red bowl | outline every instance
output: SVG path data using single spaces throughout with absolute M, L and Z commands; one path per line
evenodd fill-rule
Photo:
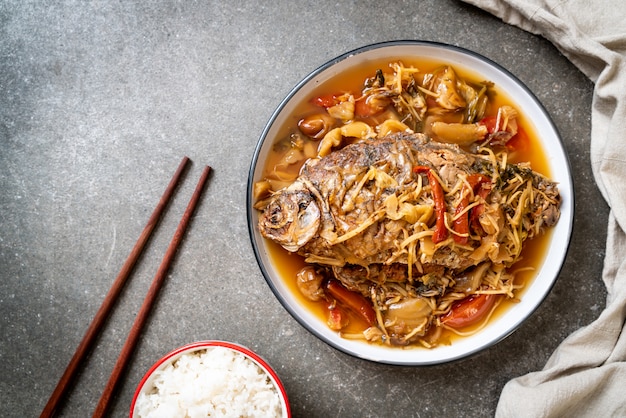
M 137 388 L 133 397 L 130 409 L 130 418 L 136 417 L 135 411 L 139 397 L 143 392 L 152 388 L 156 372 L 164 369 L 184 355 L 207 349 L 213 347 L 222 347 L 233 351 L 242 355 L 257 365 L 270 380 L 274 386 L 279 396 L 282 414 L 282 418 L 291 418 L 291 413 L 287 395 L 284 387 L 279 377 L 266 361 L 262 359 L 259 355 L 247 348 L 234 343 L 222 341 L 208 340 L 210 341 L 200 341 L 188 344 L 171 351 L 155 363 L 148 371 L 141 380 Z

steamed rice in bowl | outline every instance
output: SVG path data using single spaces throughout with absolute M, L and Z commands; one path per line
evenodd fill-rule
M 285 392 L 275 372 L 258 356 L 246 348 L 230 343 L 212 341 L 190 344 L 172 352 L 155 364 L 142 380 L 138 388 L 131 406 L 131 417 L 137 417 L 289 417 L 290 413 Z

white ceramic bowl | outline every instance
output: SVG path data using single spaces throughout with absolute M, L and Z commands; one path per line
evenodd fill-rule
M 193 354 L 203 350 L 215 348 L 217 347 L 230 350 L 243 356 L 249 361 L 257 365 L 269 379 L 273 385 L 280 399 L 282 414 L 282 418 L 287 418 L 291 417 L 290 407 L 285 389 L 281 381 L 275 371 L 270 367 L 268 363 L 257 354 L 251 350 L 243 346 L 230 342 L 209 340 L 196 342 L 180 347 L 168 353 L 155 363 L 143 377 L 134 394 L 130 409 L 130 417 L 133 418 L 137 416 L 135 411 L 137 404 L 138 397 L 146 391 L 150 392 L 154 387 L 154 382 L 156 378 L 155 372 L 161 371 L 179 359 L 184 355 Z
M 566 256 L 570 240 L 573 222 L 574 200 L 573 185 L 569 163 L 558 132 L 546 110 L 531 91 L 511 73 L 496 63 L 476 53 L 457 47 L 439 43 L 420 41 L 395 41 L 371 45 L 349 52 L 334 59 L 321 66 L 296 85 L 274 112 L 262 133 L 254 154 L 249 174 L 247 198 L 249 232 L 257 260 L 264 276 L 275 295 L 291 315 L 313 334 L 332 346 L 350 355 L 377 362 L 401 365 L 428 365 L 442 363 L 463 358 L 489 347 L 507 336 L 532 314 L 548 294 L 556 280 Z M 527 287 L 520 302 L 489 323 L 484 329 L 470 337 L 459 339 L 449 346 L 440 346 L 431 350 L 390 348 L 342 338 L 306 308 L 301 305 L 280 276 L 267 251 L 266 243 L 256 227 L 259 214 L 252 208 L 253 200 L 252 193 L 254 183 L 261 178 L 264 162 L 272 145 L 277 139 L 278 132 L 298 103 L 309 100 L 316 87 L 350 68 L 375 60 L 400 60 L 412 57 L 447 62 L 455 67 L 464 68 L 493 82 L 510 97 L 535 128 L 547 156 L 552 180 L 558 182 L 562 200 L 560 220 L 554 228 L 547 253 L 542 264 L 538 266 L 536 277 Z

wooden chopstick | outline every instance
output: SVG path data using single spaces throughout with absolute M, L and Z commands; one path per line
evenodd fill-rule
M 125 262 L 81 341 L 65 371 L 48 401 L 40 417 L 45 418 L 53 416 L 70 385 L 80 365 L 90 350 L 93 344 L 117 299 L 154 229 L 158 223 L 178 184 L 186 167 L 190 160 L 185 156 L 179 165 L 170 182 Z
M 107 411 L 112 397 L 114 393 L 120 377 L 126 366 L 133 352 L 149 313 L 169 269 L 171 263 L 184 234 L 190 219 L 194 211 L 210 172 L 211 168 L 207 165 L 204 170 L 188 205 L 170 243 L 164 256 L 138 314 L 133 324 L 126 341 L 121 351 L 108 382 L 103 392 L 99 402 L 94 412 L 93 417 L 102 417 Z

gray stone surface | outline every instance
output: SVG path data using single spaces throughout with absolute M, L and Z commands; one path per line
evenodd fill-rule
M 269 2 L 165 1 L 130 2 L 88 1 L 27 2 L 7 0 L 0 3 L 0 336 L 0 416 L 38 416 L 183 155 L 195 161 L 149 245 L 61 410 L 61 416 L 82 417 L 91 414 L 204 164 L 212 165 L 214 173 L 114 401 L 112 416 L 127 416 L 132 394 L 142 375 L 157 358 L 177 346 L 200 339 L 223 339 L 246 345 L 267 358 L 284 381 L 295 416 L 429 417 L 440 416 L 483 417 L 493 415 L 501 388 L 511 378 L 541 368 L 557 345 L 570 333 L 595 319 L 605 304 L 605 292 L 601 274 L 608 209 L 594 185 L 589 162 L 590 109 L 593 85 L 546 40 L 507 25 L 478 9 L 454 0 Z M 421 368 L 387 366 L 353 358 L 326 345 L 293 320 L 271 293 L 255 261 L 246 226 L 245 193 L 249 163 L 260 132 L 283 96 L 305 75 L 324 62 L 348 50 L 375 42 L 398 39 L 421 39 L 445 42 L 474 50 L 506 66 L 536 94 L 552 116 L 563 137 L 572 164 L 577 200 L 574 231 L 569 255 L 553 291 L 538 310 L 518 331 L 480 355 L 450 364 Z

